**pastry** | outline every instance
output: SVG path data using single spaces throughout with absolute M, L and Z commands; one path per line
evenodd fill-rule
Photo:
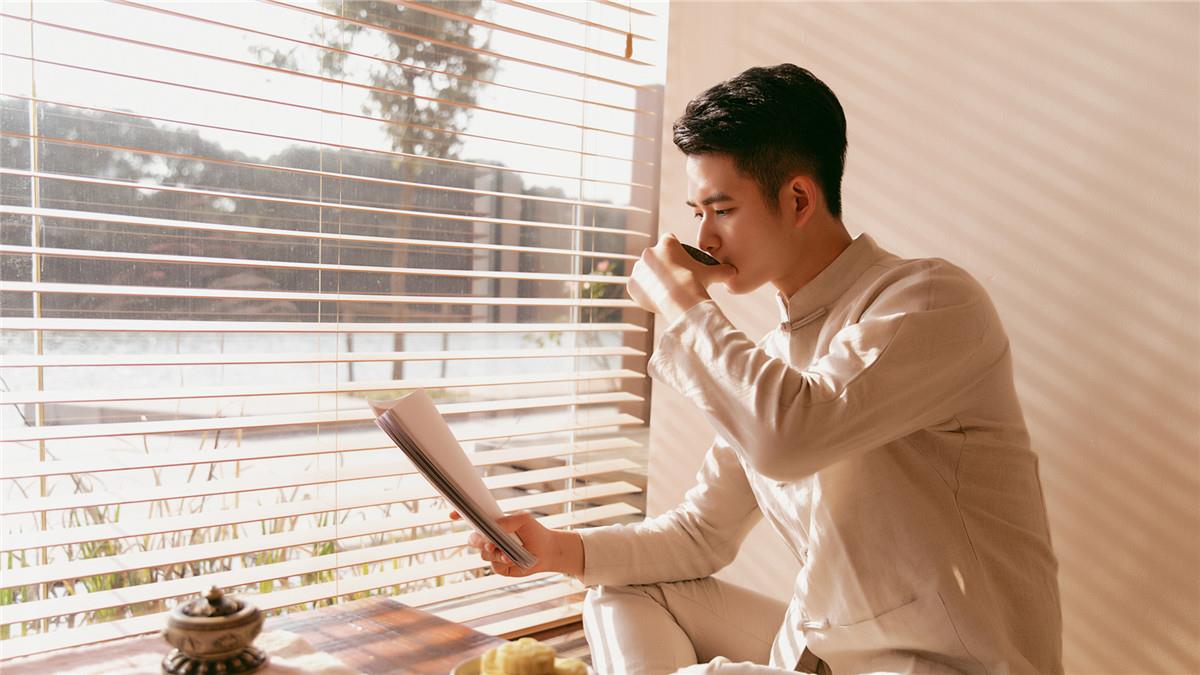
M 587 667 L 580 659 L 570 658 L 557 658 L 553 648 L 534 639 L 526 637 L 489 650 L 481 657 L 481 675 L 588 675 Z

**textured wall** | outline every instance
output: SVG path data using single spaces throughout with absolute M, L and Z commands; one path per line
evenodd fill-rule
M 844 189 L 846 223 L 852 233 L 867 231 L 901 256 L 942 256 L 969 269 L 991 291 L 1013 343 L 1017 383 L 1041 466 L 1060 565 L 1066 668 L 1071 673 L 1200 673 L 1200 164 L 1200 4 L 946 4 L 716 3 L 672 2 L 665 126 L 702 89 L 749 66 L 791 61 L 814 71 L 838 93 L 849 118 L 849 157 Z M 652 404 L 650 509 L 656 513 L 675 504 L 692 479 L 712 432 L 686 401 L 659 385 Z M 786 592 L 796 565 L 761 525 L 737 563 L 722 575 L 774 592 Z M 681 157 L 665 142 L 660 226 L 694 242 Z M 769 289 L 746 298 L 714 294 L 734 322 L 755 338 L 777 321 Z

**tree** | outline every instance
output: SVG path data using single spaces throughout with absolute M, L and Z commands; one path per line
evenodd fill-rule
M 386 91 L 372 90 L 362 112 L 390 121 L 387 129 L 394 151 L 447 158 L 456 158 L 459 141 L 457 133 L 464 129 L 469 119 L 469 108 L 454 103 L 469 105 L 474 102 L 480 86 L 493 73 L 495 65 L 492 58 L 473 50 L 485 48 L 489 37 L 486 33 L 481 41 L 476 33 L 479 26 L 390 2 L 326 0 L 326 8 L 353 21 L 344 23 L 341 35 L 320 34 L 335 51 L 326 52 L 320 61 L 325 75 L 340 78 L 350 75 L 348 52 L 370 37 L 384 37 L 387 41 L 384 54 L 389 63 L 373 62 L 369 70 L 370 84 Z M 453 2 L 454 12 L 475 17 L 481 10 L 482 0 Z M 444 7 L 448 4 L 423 0 L 411 4 Z M 454 48 L 440 43 L 452 43 L 474 49 Z M 376 28 L 367 28 L 362 23 L 372 23 Z
M 383 120 L 393 150 L 407 155 L 393 161 L 394 179 L 409 182 L 447 184 L 456 179 L 471 182 L 470 172 L 445 169 L 446 164 L 417 160 L 414 156 L 457 159 L 460 141 L 458 134 L 469 123 L 470 109 L 482 83 L 494 72 L 494 59 L 474 50 L 486 47 L 490 35 L 472 23 L 421 10 L 411 5 L 436 5 L 466 16 L 475 16 L 481 11 L 481 0 L 448 3 L 421 2 L 400 4 L 372 1 L 345 2 L 325 0 L 326 10 L 350 20 L 343 23 L 339 33 L 319 29 L 317 37 L 333 48 L 320 57 L 323 74 L 340 79 L 354 76 L 365 64 L 370 84 L 377 88 L 370 91 L 362 107 L 363 113 Z M 472 224 L 395 216 L 390 225 L 390 236 L 409 237 L 425 224 L 423 235 L 446 239 L 470 236 Z M 462 281 L 443 278 L 436 284 L 406 275 L 393 275 L 391 289 L 394 294 L 453 292 Z M 397 206 L 419 210 L 433 199 L 425 190 L 401 189 Z M 470 267 L 471 259 L 458 252 L 433 253 L 438 267 Z M 416 254 L 399 245 L 392 251 L 392 266 L 411 266 Z M 420 318 L 412 305 L 395 305 L 390 320 L 398 322 Z M 350 51 L 386 57 L 386 62 L 353 56 Z M 395 335 L 395 351 L 404 349 L 404 334 Z M 395 363 L 392 374 L 398 379 L 403 376 L 403 363 Z M 463 200 L 462 211 L 471 210 L 470 200 Z M 471 48 L 455 48 L 447 42 Z

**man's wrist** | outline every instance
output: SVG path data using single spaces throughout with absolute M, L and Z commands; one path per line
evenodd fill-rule
M 700 292 L 682 293 L 677 297 L 673 297 L 669 303 L 663 303 L 668 305 L 660 308 L 662 314 L 668 325 L 673 324 L 676 320 L 695 306 L 712 298 L 702 291 Z
M 571 576 L 582 577 L 584 570 L 584 549 L 581 535 L 577 532 L 569 530 L 554 530 L 558 563 L 558 569 L 554 570 Z

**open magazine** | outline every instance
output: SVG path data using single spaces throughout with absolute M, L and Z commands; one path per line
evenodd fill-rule
M 537 558 L 525 549 L 517 536 L 502 530 L 495 521 L 503 515 L 500 508 L 425 390 L 418 390 L 397 400 L 371 403 L 376 416 L 376 423 L 409 458 L 415 466 L 444 498 L 485 537 L 520 567 L 529 568 L 537 562 Z

